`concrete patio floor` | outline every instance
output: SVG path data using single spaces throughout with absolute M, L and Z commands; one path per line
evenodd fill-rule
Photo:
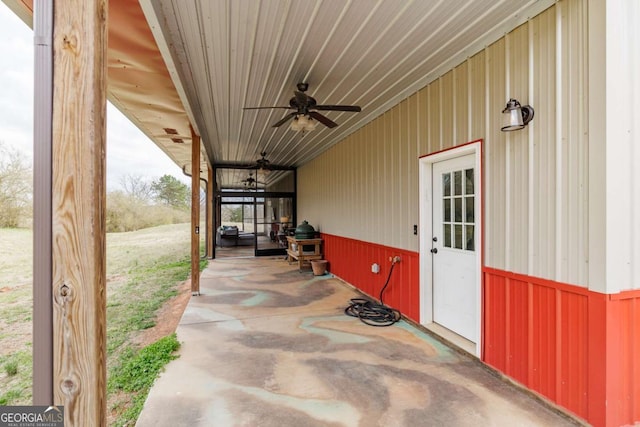
M 579 424 L 548 407 L 528 393 L 500 379 L 473 358 L 448 347 L 421 330 L 403 321 L 385 328 L 368 326 L 342 312 L 352 298 L 359 296 L 352 288 L 330 275 L 315 277 L 278 258 L 229 258 L 212 261 L 201 277 L 201 295 L 191 298 L 176 332 L 182 345 L 179 358 L 171 362 L 153 387 L 136 425 L 140 427 L 187 426 L 476 426 L 568 426 Z

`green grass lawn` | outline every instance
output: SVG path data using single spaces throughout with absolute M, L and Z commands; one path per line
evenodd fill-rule
M 166 364 L 179 345 L 174 337 L 169 336 L 144 349 L 137 348 L 134 338 L 142 330 L 152 327 L 155 323 L 155 313 L 168 299 L 177 294 L 179 285 L 187 279 L 190 272 L 190 224 L 160 226 L 126 233 L 111 233 L 107 235 L 107 355 L 109 400 L 118 400 L 109 409 L 114 415 L 112 425 L 122 426 L 135 421 L 152 383 L 160 369 L 157 363 Z M 0 338 L 0 405 L 30 405 L 32 398 L 32 273 L 32 230 L 16 229 L 0 229 Z M 145 372 L 142 379 L 132 373 L 137 369 Z M 140 364 L 149 363 L 149 369 L 141 369 Z M 115 395 L 119 395 L 120 399 L 111 399 Z M 201 268 L 207 265 L 203 262 Z

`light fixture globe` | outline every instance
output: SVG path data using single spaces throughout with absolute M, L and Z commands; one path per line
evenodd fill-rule
M 505 108 L 502 112 L 505 116 L 505 126 L 501 127 L 501 131 L 505 132 L 523 129 L 534 117 L 534 109 L 528 105 L 523 106 L 515 99 L 511 98 L 507 103 Z
M 303 128 L 300 123 L 299 118 L 297 115 L 291 123 L 289 129 L 295 132 L 297 132 L 303 129 Z
M 308 119 L 306 115 L 302 114 L 298 116 L 298 121 L 300 128 L 300 130 L 306 130 L 307 124 L 308 126 Z
M 311 131 L 315 129 L 318 125 L 318 121 L 313 119 L 311 116 L 308 116 L 307 121 L 307 123 L 304 129 L 304 131 Z
M 300 113 L 295 116 L 289 127 L 289 129 L 295 132 L 306 132 L 313 131 L 317 127 L 319 122 L 309 115 L 304 114 Z

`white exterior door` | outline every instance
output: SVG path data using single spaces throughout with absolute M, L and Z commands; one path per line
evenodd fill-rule
M 433 163 L 432 174 L 433 197 L 432 212 L 433 225 L 432 229 L 433 297 L 433 321 L 438 324 L 475 343 L 478 342 L 477 332 L 478 330 L 477 272 L 476 253 L 479 242 L 479 225 L 476 220 L 478 186 L 477 172 L 475 168 L 476 160 L 473 154 Z

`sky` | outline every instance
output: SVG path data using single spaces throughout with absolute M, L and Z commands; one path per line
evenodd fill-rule
M 33 158 L 33 34 L 32 30 L 15 15 L 1 0 L 0 3 L 0 142 L 24 154 L 30 162 Z M 123 178 L 127 176 L 139 176 L 148 181 L 156 179 L 166 174 L 172 175 L 186 184 L 190 184 L 190 178 L 183 175 L 182 170 L 174 163 L 150 140 L 113 106 L 108 102 L 107 107 L 107 191 L 120 189 Z

